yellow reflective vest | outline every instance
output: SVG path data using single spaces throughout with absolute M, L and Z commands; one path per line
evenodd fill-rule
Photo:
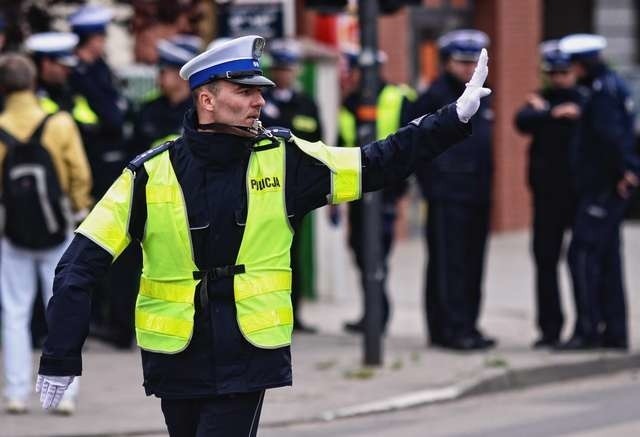
M 235 266 L 229 266 L 234 280 L 234 294 L 238 327 L 247 341 L 260 348 L 275 348 L 290 345 L 293 320 L 290 296 L 291 286 L 290 251 L 293 234 L 287 215 L 285 200 L 285 140 L 274 137 L 258 143 L 251 154 L 245 178 L 247 194 L 247 220 Z M 149 157 L 143 164 L 148 176 L 146 187 L 147 220 L 142 242 L 143 254 L 143 267 L 135 313 L 136 337 L 139 346 L 146 350 L 163 353 L 178 353 L 188 346 L 193 332 L 194 302 L 199 283 L 206 292 L 206 278 L 217 275 L 218 269 L 201 273 L 195 265 L 186 205 L 181 187 L 169 158 L 169 144 L 145 152 Z M 116 257 L 126 248 L 130 241 L 128 229 L 132 204 L 134 173 L 127 167 L 77 230 Z M 361 166 L 359 149 L 342 149 L 304 141 L 291 135 L 291 140 L 304 152 L 325 163 L 331 172 L 332 190 L 329 197 L 332 202 L 354 200 L 360 197 Z
M 76 121 L 80 124 L 91 125 L 99 123 L 99 118 L 95 112 L 91 108 L 86 98 L 80 95 L 75 95 L 73 99 L 74 103 L 74 107 L 72 109 L 71 114 Z M 59 110 L 59 106 L 55 101 L 48 97 L 40 97 L 40 105 L 45 112 L 51 114 L 55 113 Z
M 397 131 L 400 127 L 402 103 L 405 98 L 411 101 L 415 100 L 416 94 L 413 89 L 405 85 L 397 85 L 387 84 L 378 95 L 377 104 L 376 135 L 376 139 L 382 139 Z M 353 113 L 343 106 L 339 112 L 339 130 L 344 146 L 349 147 L 356 146 L 358 142 L 357 133 L 357 124 L 356 119 Z

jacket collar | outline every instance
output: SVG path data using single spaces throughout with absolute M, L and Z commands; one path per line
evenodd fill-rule
M 248 138 L 228 133 L 200 131 L 196 130 L 197 118 L 194 110 L 191 108 L 186 112 L 183 124 L 184 132 L 183 137 L 186 145 L 194 156 L 205 165 L 214 167 L 223 168 L 243 159 L 249 155 L 254 141 L 252 138 Z

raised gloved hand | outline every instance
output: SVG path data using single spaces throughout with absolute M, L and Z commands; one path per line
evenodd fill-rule
M 57 407 L 66 390 L 73 381 L 75 377 L 73 376 L 58 376 L 38 375 L 36 385 L 36 392 L 40 394 L 40 401 L 44 409 L 48 409 Z
M 459 120 L 464 123 L 467 123 L 479 108 L 481 98 L 490 95 L 491 89 L 482 87 L 488 75 L 488 69 L 487 65 L 488 57 L 486 49 L 483 48 L 481 52 L 471 79 L 466 85 L 465 90 L 456 102 L 456 110 Z

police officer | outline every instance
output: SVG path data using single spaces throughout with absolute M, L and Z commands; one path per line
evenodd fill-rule
M 258 120 L 264 102 L 260 89 L 274 84 L 262 75 L 259 62 L 265 39 L 246 35 L 198 55 L 181 69 L 181 76 L 189 81 L 196 107 L 185 115 L 182 137 L 150 150 L 133 160 L 78 229 L 74 239 L 58 266 L 53 297 L 48 309 L 49 334 L 40 363 L 38 390 L 45 409 L 55 405 L 74 376 L 81 373 L 81 349 L 87 329 L 91 288 L 133 238 L 142 245 L 144 252 L 140 289 L 136 306 L 136 337 L 142 352 L 145 391 L 159 397 L 170 436 L 255 436 L 265 389 L 291 385 L 290 343 L 293 319 L 290 300 L 291 275 L 289 254 L 294 222 L 311 210 L 327 203 L 354 200 L 364 191 L 373 190 L 413 172 L 416 158 L 428 160 L 471 132 L 466 123 L 477 109 L 481 97 L 491 92 L 482 86 L 487 73 L 486 54 L 480 59 L 477 72 L 456 105 L 448 105 L 434 115 L 420 117 L 388 138 L 361 148 L 336 149 L 297 138 L 286 129 L 264 130 Z
M 269 71 L 269 77 L 275 82 L 275 87 L 266 89 L 263 95 L 265 102 L 261 115 L 261 119 L 265 127 L 280 126 L 290 129 L 297 137 L 314 142 L 322 139 L 322 129 L 317 106 L 313 99 L 295 88 L 300 65 L 301 49 L 294 40 L 275 40 L 269 43 L 269 53 L 272 61 Z M 307 333 L 314 333 L 317 329 L 304 323 L 299 316 L 299 306 L 302 295 L 303 280 L 301 272 L 303 261 L 302 257 L 304 240 L 303 236 L 310 232 L 311 221 L 304 220 L 300 223 L 301 228 L 296 230 L 292 246 L 292 300 L 294 315 L 294 330 Z
M 402 124 L 408 120 L 406 113 L 409 102 L 415 99 L 415 93 L 409 86 L 392 84 L 381 79 L 377 96 L 376 138 L 381 139 L 398 129 Z M 384 331 L 390 317 L 390 304 L 386 284 L 386 279 L 388 271 L 388 257 L 390 253 L 394 237 L 394 227 L 396 216 L 396 203 L 406 190 L 406 181 L 402 180 L 388 186 L 383 190 L 381 211 L 382 215 L 381 244 L 383 252 L 382 309 L 382 331 Z M 339 113 L 339 146 L 350 147 L 357 145 L 358 131 L 358 120 L 356 116 L 356 111 L 361 99 L 361 71 L 358 63 L 359 51 L 347 50 L 343 54 L 346 58 L 354 91 L 345 97 Z M 361 273 L 362 293 L 365 289 L 365 282 L 364 271 L 365 267 L 363 213 L 364 209 L 360 200 L 349 204 L 349 244 L 354 253 L 357 266 Z M 344 323 L 344 329 L 349 332 L 360 333 L 364 331 L 364 323 L 365 317 L 364 313 L 358 320 Z M 377 56 L 376 62 L 380 67 L 386 60 L 386 54 L 380 51 Z
M 114 75 L 104 59 L 104 52 L 106 40 L 106 27 L 112 15 L 109 9 L 95 5 L 88 5 L 81 8 L 67 18 L 74 34 L 78 35 L 79 41 L 75 52 L 79 60 L 70 77 L 70 82 L 74 92 L 84 97 L 96 117 L 93 123 L 82 123 L 81 128 L 83 138 L 94 177 L 93 195 L 99 199 L 119 174 L 125 157 L 123 134 L 123 125 L 128 105 L 118 89 Z
M 599 346 L 624 350 L 628 348 L 628 333 L 625 295 L 622 273 L 620 226 L 632 192 L 639 185 L 640 162 L 636 151 L 633 130 L 633 104 L 627 87 L 621 78 L 604 64 L 600 54 L 607 44 L 602 36 L 587 34 L 573 34 L 560 40 L 560 49 L 570 55 L 573 69 L 582 84 L 589 88 L 591 94 L 584 107 L 572 156 L 572 164 L 578 196 L 578 206 L 568 256 L 574 291 L 577 317 L 572 337 L 559 348 L 564 350 L 591 349 Z
M 477 324 L 480 307 L 485 248 L 489 225 L 492 167 L 491 135 L 492 115 L 489 101 L 484 99 L 477 114 L 472 118 L 473 136 L 447 152 L 427 166 L 418 167 L 416 174 L 423 193 L 428 203 L 428 216 L 426 226 L 428 257 L 426 276 L 426 316 L 431 345 L 462 350 L 483 349 L 494 346 L 495 340 L 484 336 L 477 328 Z M 441 106 L 454 101 L 471 77 L 475 63 L 482 49 L 489 44 L 488 37 L 482 31 L 462 29 L 447 33 L 438 40 L 441 58 L 444 64 L 444 71 L 418 99 L 412 109 L 412 115 L 432 112 Z
M 531 135 L 532 139 L 529 149 L 529 163 L 528 182 L 533 195 L 533 236 L 532 247 L 536 271 L 535 275 L 537 320 L 540 336 L 533 344 L 534 348 L 554 346 L 559 342 L 564 320 L 561 304 L 558 276 L 558 264 L 563 245 L 565 230 L 573 224 L 576 199 L 570 172 L 569 157 L 569 146 L 575 135 L 575 131 L 585 97 L 585 92 L 576 86 L 576 78 L 570 67 L 569 55 L 559 50 L 557 40 L 543 42 L 540 47 L 543 71 L 546 85 L 543 89 L 529 95 L 526 104 L 516 113 L 515 122 L 520 132 Z
M 179 73 L 180 68 L 200 51 L 202 42 L 199 37 L 190 35 L 177 35 L 167 39 L 162 39 L 157 42 L 158 62 L 158 68 L 157 83 L 159 94 L 154 96 L 142 105 L 136 119 L 134 127 L 134 133 L 129 151 L 139 154 L 166 141 L 174 139 L 180 135 L 184 114 L 191 105 L 191 93 L 188 84 L 180 78 Z

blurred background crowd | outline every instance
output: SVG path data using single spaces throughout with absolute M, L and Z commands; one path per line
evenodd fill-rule
M 376 59 L 381 75 L 378 98 L 377 138 L 383 138 L 411 120 L 456 100 L 469 80 L 481 49 L 489 47 L 491 95 L 472 119 L 473 136 L 416 173 L 406 184 L 384 190 L 381 239 L 386 260 L 396 239 L 425 236 L 427 266 L 415 265 L 416 289 L 424 283 L 426 331 L 429 345 L 458 350 L 491 349 L 498 340 L 478 330 L 488 232 L 532 228 L 531 256 L 536 268 L 535 282 L 538 338 L 533 346 L 561 349 L 628 348 L 619 228 L 625 213 L 634 214 L 634 190 L 639 181 L 634 107 L 640 86 L 639 4 L 633 1 L 575 0 L 562 1 L 428 0 L 407 2 L 380 1 L 381 11 L 389 13 L 379 19 L 379 52 Z M 84 182 L 85 199 L 74 201 L 74 222 L 78 223 L 133 157 L 180 134 L 183 115 L 191 104 L 190 86 L 177 75 L 180 67 L 194 55 L 228 38 L 256 33 L 268 39 L 265 69 L 277 87 L 264 91 L 263 126 L 285 126 L 302 138 L 345 147 L 358 145 L 360 81 L 356 2 L 288 0 L 274 1 L 152 0 L 79 2 L 35 0 L 1 3 L 0 42 L 3 52 L 25 52 L 33 61 L 38 76 L 34 94 L 45 113 L 68 112 L 74 120 L 86 159 L 64 164 Z M 294 310 L 302 298 L 334 293 L 342 285 L 341 274 L 349 260 L 335 235 L 344 236 L 358 268 L 363 263 L 362 206 L 356 202 L 347 208 L 329 207 L 307 218 L 295 238 L 292 257 Z M 91 335 L 124 350 L 133 346 L 133 308 L 139 280 L 140 248 L 132 245 L 117 260 L 104 283 L 93 294 Z M 50 293 L 50 280 L 34 273 L 21 287 L 37 281 L 39 289 L 18 304 L 2 293 L 3 352 L 6 364 L 12 329 L 30 324 L 32 345 L 38 346 L 46 333 L 43 308 Z M 560 339 L 564 323 L 558 280 L 558 265 L 566 249 L 569 229 L 573 231 L 569 256 L 577 317 L 571 338 Z M 7 77 L 0 77 L 2 111 L 0 127 L 15 137 L 28 137 L 9 121 L 24 102 L 7 89 Z M 382 310 L 385 327 L 394 312 L 385 290 Z M 344 322 L 346 332 L 362 333 L 363 318 Z M 316 329 L 297 317 L 295 330 L 313 334 Z M 344 235 L 329 231 L 334 226 L 345 230 Z

